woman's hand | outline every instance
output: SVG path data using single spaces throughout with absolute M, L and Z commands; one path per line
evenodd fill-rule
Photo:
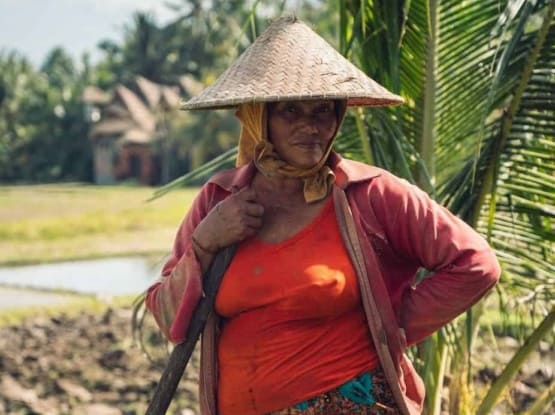
M 214 254 L 219 250 L 234 243 L 242 240 L 256 234 L 262 225 L 262 218 L 264 211 L 263 206 L 257 202 L 255 190 L 249 187 L 245 187 L 217 204 L 198 225 L 192 236 L 193 241 L 193 245 L 205 252 Z

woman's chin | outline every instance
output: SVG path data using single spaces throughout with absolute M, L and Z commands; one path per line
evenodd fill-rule
M 321 159 L 313 159 L 309 160 L 292 160 L 292 161 L 288 163 L 295 168 L 304 169 L 309 169 L 317 165 L 320 160 Z
M 323 156 L 323 154 L 311 154 L 304 156 L 292 157 L 287 160 L 286 159 L 287 163 L 294 167 L 302 169 L 309 169 L 313 167 L 318 164 Z

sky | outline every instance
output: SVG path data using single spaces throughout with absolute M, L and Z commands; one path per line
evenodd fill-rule
M 103 39 L 121 40 L 123 33 L 123 26 L 131 22 L 133 12 L 137 10 L 151 12 L 158 23 L 164 23 L 170 20 L 173 15 L 172 11 L 165 7 L 163 0 L 0 0 L 0 50 L 11 49 L 17 50 L 26 56 L 37 66 L 41 64 L 45 56 L 53 47 L 62 46 L 77 60 L 85 51 L 90 51 L 93 62 L 101 56 L 95 45 Z

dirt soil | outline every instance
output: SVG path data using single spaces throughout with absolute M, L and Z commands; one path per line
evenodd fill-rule
M 154 330 L 146 330 L 146 340 L 154 360 L 150 361 L 133 340 L 131 328 L 131 309 L 110 309 L 104 313 L 83 313 L 77 317 L 69 317 L 63 314 L 56 317 L 34 317 L 17 326 L 0 327 L 0 415 L 19 415 L 23 414 L 58 415 L 70 414 L 87 415 L 143 415 L 161 374 L 160 368 L 167 357 L 167 349 Z M 543 343 L 531 360 L 519 374 L 503 404 L 493 413 L 500 414 L 521 413 L 553 380 L 554 349 L 552 344 Z M 178 390 L 168 414 L 193 415 L 198 413 L 197 391 L 199 358 L 197 349 Z M 488 348 L 481 351 L 485 366 L 475 372 L 475 382 L 492 382 L 519 344 L 511 338 L 499 339 L 499 346 L 507 352 L 505 356 L 496 352 L 485 358 Z M 154 324 L 147 319 L 147 328 Z
M 157 335 L 149 338 L 157 366 L 149 360 L 132 339 L 131 326 L 131 309 L 110 309 L 101 315 L 84 313 L 77 317 L 35 317 L 20 325 L 0 328 L 0 415 L 18 415 L 22 414 L 59 415 L 69 414 L 88 415 L 124 415 L 144 414 L 161 374 L 161 368 L 168 350 Z M 195 415 L 198 407 L 197 390 L 199 358 L 197 349 L 181 382 L 168 414 Z

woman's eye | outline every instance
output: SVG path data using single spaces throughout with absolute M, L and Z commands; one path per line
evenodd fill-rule
M 323 106 L 325 107 L 321 107 L 318 111 L 320 113 L 327 113 L 331 112 L 331 108 L 328 106 Z
M 326 120 L 335 118 L 335 114 L 333 110 L 328 106 L 323 106 L 325 107 L 320 107 L 316 112 L 315 116 L 322 120 Z
M 286 112 L 292 113 L 295 113 L 296 112 L 296 108 L 292 105 L 289 105 L 285 107 Z

